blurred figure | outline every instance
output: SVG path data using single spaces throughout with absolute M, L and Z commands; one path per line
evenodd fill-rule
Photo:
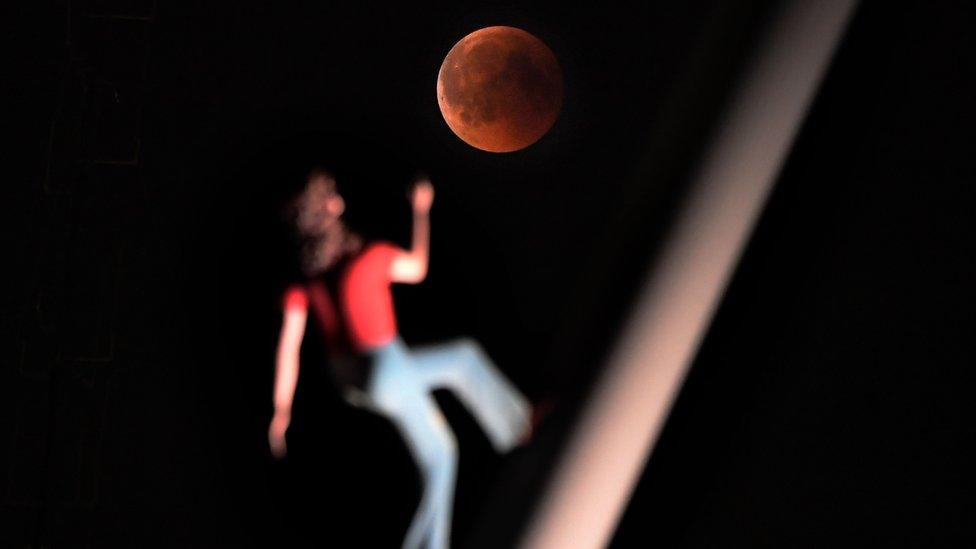
M 413 186 L 410 196 L 413 213 L 412 247 L 408 251 L 386 241 L 367 242 L 346 227 L 341 219 L 346 206 L 332 175 L 318 168 L 308 175 L 306 187 L 293 204 L 292 219 L 300 242 L 305 281 L 290 286 L 283 297 L 284 318 L 277 347 L 274 398 L 275 413 L 267 433 L 272 453 L 279 458 L 286 454 L 285 434 L 291 418 L 291 407 L 299 370 L 299 354 L 310 308 L 327 343 L 334 373 L 347 400 L 388 417 L 403 436 L 423 479 L 422 497 L 402 546 L 407 547 L 447 548 L 449 543 L 457 457 L 456 439 L 430 392 L 443 387 L 452 391 L 479 422 L 497 451 L 506 453 L 530 431 L 530 406 L 524 396 L 498 371 L 482 348 L 472 338 L 421 348 L 408 348 L 399 336 L 390 284 L 395 283 L 420 284 L 426 277 L 429 255 L 429 213 L 435 193 L 430 182 L 422 179 Z

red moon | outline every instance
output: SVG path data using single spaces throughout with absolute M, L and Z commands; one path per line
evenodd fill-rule
M 563 82 L 560 67 L 552 51 L 535 36 L 518 28 L 503 26 L 493 26 L 480 29 L 464 37 L 449 51 L 440 68 L 437 84 L 438 103 L 444 119 L 453 132 L 465 142 L 481 150 L 499 153 L 517 151 L 535 143 L 550 129 L 560 112 L 563 98 Z

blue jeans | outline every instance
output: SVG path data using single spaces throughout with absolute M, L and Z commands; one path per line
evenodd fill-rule
M 366 389 L 366 405 L 390 419 L 401 433 L 418 467 L 423 483 L 422 497 L 402 546 L 410 549 L 424 546 L 434 549 L 448 548 L 449 543 L 457 458 L 457 447 L 455 437 L 431 394 L 434 389 L 450 389 L 473 415 L 498 452 L 511 450 L 529 426 L 530 407 L 524 396 L 499 372 L 477 342 L 468 338 L 447 343 L 410 349 L 398 337 L 390 343 L 370 351 L 373 361 L 373 373 Z

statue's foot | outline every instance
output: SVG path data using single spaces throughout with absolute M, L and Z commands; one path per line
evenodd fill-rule
M 546 398 L 532 406 L 531 415 L 530 419 L 526 424 L 525 428 L 517 443 L 519 447 L 527 445 L 534 437 L 537 432 L 540 425 L 551 412 L 554 407 L 554 402 L 552 398 Z

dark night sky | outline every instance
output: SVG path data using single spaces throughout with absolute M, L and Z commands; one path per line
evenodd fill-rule
M 288 277 L 276 209 L 313 163 L 335 169 L 349 199 L 351 220 L 370 235 L 406 242 L 409 218 L 403 191 L 420 169 L 436 184 L 430 280 L 419 287 L 397 288 L 402 332 L 413 343 L 473 334 L 532 399 L 554 399 L 558 408 L 533 446 L 500 459 L 451 396 L 439 395 L 462 445 L 454 540 L 461 546 L 504 547 L 516 533 L 672 212 L 723 99 L 771 9 L 772 2 L 543 8 L 479 5 L 368 7 L 323 2 L 170 4 L 92 0 L 21 8 L 24 23 L 13 35 L 7 83 L 17 135 L 5 228 L 16 279 L 2 305 L 3 363 L 0 386 L 0 497 L 0 542 L 65 546 L 270 546 L 277 535 L 300 547 L 356 538 L 364 545 L 391 545 L 405 528 L 418 489 L 408 457 L 388 423 L 341 405 L 316 364 L 322 349 L 307 345 L 288 460 L 273 465 L 265 450 L 279 290 Z M 661 539 L 664 546 L 830 546 L 853 537 L 893 545 L 939 545 L 973 517 L 961 495 L 974 488 L 962 443 L 974 433 L 962 416 L 972 378 L 973 170 L 962 130 L 972 123 L 965 6 L 915 4 L 889 8 L 871 3 L 860 10 L 791 157 L 615 540 L 620 547 Z M 561 119 L 539 143 L 517 154 L 493 155 L 472 149 L 452 135 L 438 112 L 434 87 L 440 61 L 456 40 L 478 27 L 498 24 L 522 27 L 548 43 L 563 66 L 567 94 Z

